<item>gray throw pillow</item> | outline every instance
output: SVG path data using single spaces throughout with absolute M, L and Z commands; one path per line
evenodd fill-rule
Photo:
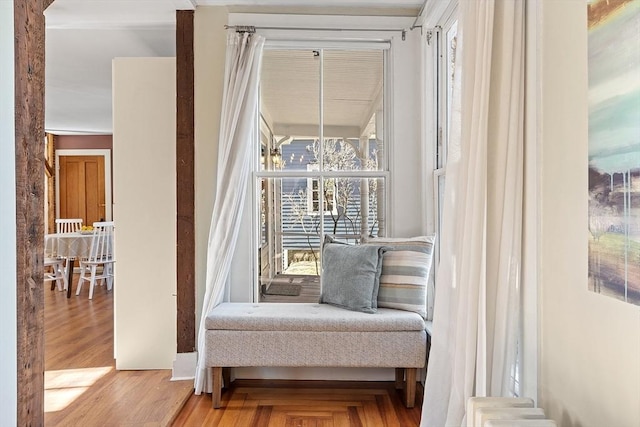
M 379 281 L 382 265 L 382 256 L 386 249 L 382 246 L 374 245 L 348 245 L 336 243 L 325 243 L 323 248 L 322 261 L 322 289 L 321 302 L 341 307 L 346 309 L 368 313 L 375 313 L 377 309 L 377 304 Z

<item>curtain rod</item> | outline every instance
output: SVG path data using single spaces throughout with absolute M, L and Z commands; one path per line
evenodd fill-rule
M 297 27 L 261 27 L 251 26 L 229 25 L 224 25 L 224 29 L 233 29 L 237 32 L 242 32 L 255 33 L 256 30 L 281 30 L 312 31 L 337 31 L 339 32 L 352 31 L 356 32 L 361 31 L 371 31 L 373 32 L 378 31 L 401 32 L 403 41 L 406 37 L 406 29 L 358 28 L 331 28 Z
M 423 3 L 419 12 L 415 19 L 413 25 L 408 29 L 412 30 L 415 28 L 420 27 L 421 29 L 421 26 L 416 25 L 423 13 L 428 0 L 425 0 Z

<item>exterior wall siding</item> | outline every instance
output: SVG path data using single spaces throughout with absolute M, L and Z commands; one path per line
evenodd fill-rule
M 288 178 L 283 180 L 281 195 L 282 205 L 281 212 L 283 236 L 283 250 L 319 250 L 321 240 L 317 235 L 309 237 L 297 235 L 308 231 L 320 233 L 320 221 L 317 213 L 306 215 L 304 227 L 295 211 L 295 206 L 301 207 L 308 206 L 308 178 Z M 333 217 L 330 213 L 323 214 L 324 229 L 325 233 L 341 235 L 350 234 L 360 234 L 360 188 L 356 185 L 354 189 L 347 208 L 347 215 L 339 218 L 336 212 Z M 312 140 L 295 140 L 289 144 L 285 144 L 280 147 L 284 164 L 283 171 L 308 171 L 308 165 L 313 164 L 314 157 L 309 148 L 313 142 Z M 367 224 L 371 234 L 376 235 L 377 231 L 375 209 L 370 208 Z M 375 141 L 371 140 L 369 150 L 370 156 L 375 154 Z M 295 233 L 296 235 L 287 235 L 287 233 Z

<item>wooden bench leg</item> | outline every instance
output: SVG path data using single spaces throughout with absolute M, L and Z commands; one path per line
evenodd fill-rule
M 395 388 L 399 390 L 403 388 L 404 382 L 404 368 L 395 368 Z
M 407 408 L 413 408 L 415 404 L 416 383 L 417 375 L 417 368 L 406 368 L 405 371 L 406 376 L 405 387 L 405 404 Z
M 212 399 L 212 406 L 215 410 L 221 407 L 221 401 L 222 379 L 222 367 L 212 367 L 213 382 Z

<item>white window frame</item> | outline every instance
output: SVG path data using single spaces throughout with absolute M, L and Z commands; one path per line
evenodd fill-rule
M 254 159 L 253 186 L 253 217 L 252 221 L 253 245 L 252 249 L 254 268 L 254 301 L 259 301 L 260 276 L 257 253 L 260 246 L 260 192 L 259 183 L 261 179 L 276 178 L 304 178 L 308 180 L 319 179 L 319 194 L 323 194 L 324 180 L 334 178 L 378 178 L 384 180 L 385 212 L 386 224 L 390 223 L 390 186 L 391 175 L 390 170 L 392 147 L 392 131 L 391 127 L 392 107 L 392 80 L 390 50 L 392 44 L 387 40 L 375 39 L 370 41 L 356 40 L 297 40 L 293 41 L 281 40 L 266 40 L 264 49 L 316 49 L 320 51 L 321 70 L 322 70 L 323 50 L 338 49 L 380 49 L 384 51 L 383 62 L 383 100 L 383 139 L 385 146 L 385 156 L 379 170 L 371 171 L 364 170 L 354 171 L 332 171 L 324 170 L 318 165 L 318 171 L 309 170 L 305 171 L 261 170 L 259 155 Z M 324 221 L 320 221 L 320 236 L 325 235 Z M 319 140 L 324 141 L 323 126 L 319 126 Z M 259 132 L 256 132 L 256 147 L 259 143 Z M 320 157 L 322 157 L 323 144 L 320 144 Z M 319 89 L 322 91 L 322 77 Z M 322 95 L 320 107 L 322 112 Z
M 436 143 L 434 151 L 434 167 L 433 178 L 434 192 L 433 196 L 434 202 L 434 208 L 435 228 L 440 236 L 442 221 L 440 213 L 442 209 L 440 195 L 440 188 L 439 183 L 441 178 L 446 179 L 446 170 L 450 132 L 451 85 L 452 81 L 449 77 L 452 72 L 450 65 L 452 65 L 452 55 L 455 56 L 455 47 L 451 46 L 452 40 L 448 40 L 447 36 L 448 32 L 459 24 L 455 8 L 444 18 L 442 26 L 438 26 L 434 33 L 436 37 L 437 49 L 437 69 L 436 76 L 438 88 L 437 104 L 437 120 Z M 437 241 L 435 251 L 435 265 L 439 265 L 440 253 L 440 242 Z
M 435 293 L 435 280 L 440 260 L 441 230 L 441 217 L 440 180 L 446 177 L 446 147 L 448 136 L 446 132 L 447 114 L 446 108 L 440 108 L 446 101 L 447 85 L 441 77 L 442 70 L 446 68 L 446 60 L 443 54 L 443 39 L 446 31 L 456 19 L 457 13 L 457 0 L 449 0 L 435 3 L 431 6 L 431 10 L 427 11 L 422 22 L 423 32 L 423 56 L 424 82 L 423 100 L 424 114 L 423 138 L 425 146 L 423 161 L 425 171 L 423 178 L 427 183 L 425 198 L 425 213 L 430 213 L 425 218 L 425 228 L 436 233 L 436 238 L 432 271 L 427 294 L 427 319 L 431 320 L 433 316 Z

